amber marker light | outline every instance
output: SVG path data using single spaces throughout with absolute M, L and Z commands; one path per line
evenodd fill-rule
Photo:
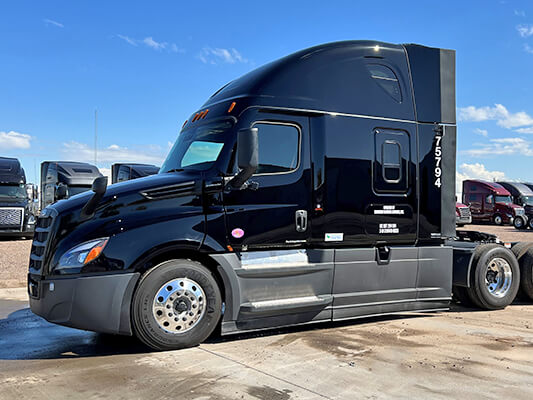
M 201 119 L 205 118 L 207 114 L 209 111 L 209 109 L 207 109 L 202 113 L 201 118 Z
M 232 102 L 228 110 L 228 113 L 231 113 L 234 108 L 236 104 L 236 102 Z
M 99 257 L 99 256 L 105 247 L 108 241 L 107 239 L 102 241 L 96 246 L 91 249 L 84 262 L 84 264 L 87 264 L 93 260 Z

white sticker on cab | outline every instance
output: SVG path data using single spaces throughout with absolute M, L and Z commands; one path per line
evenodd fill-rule
M 325 240 L 326 242 L 339 241 L 343 241 L 343 233 L 326 233 L 325 236 Z

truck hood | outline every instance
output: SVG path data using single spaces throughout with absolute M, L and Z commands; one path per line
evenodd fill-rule
M 108 186 L 105 194 L 100 203 L 105 203 L 113 199 L 128 196 L 136 193 L 140 194 L 148 191 L 189 182 L 195 183 L 204 178 L 202 172 L 189 172 L 183 171 L 181 172 L 165 173 L 153 175 L 137 179 L 122 182 L 114 184 Z M 67 199 L 59 201 L 48 207 L 54 208 L 59 213 L 67 212 L 77 208 L 81 208 L 87 203 L 94 193 L 91 190 L 74 196 Z

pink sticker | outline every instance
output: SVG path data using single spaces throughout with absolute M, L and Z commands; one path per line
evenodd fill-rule
M 231 233 L 233 237 L 239 239 L 243 237 L 244 235 L 244 230 L 243 230 L 239 228 L 234 228 Z

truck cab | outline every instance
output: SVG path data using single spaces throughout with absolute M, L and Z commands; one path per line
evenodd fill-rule
M 108 186 L 105 178 L 96 178 L 91 191 L 46 207 L 38 220 L 39 238 L 34 244 L 30 258 L 28 284 L 32 311 L 54 323 L 95 331 L 134 335 L 154 349 L 173 349 L 194 346 L 207 338 L 218 326 L 223 335 L 266 328 L 340 320 L 411 311 L 447 310 L 455 286 L 482 308 L 503 308 L 516 296 L 520 272 L 514 255 L 489 235 L 458 234 L 455 225 L 455 51 L 412 45 L 401 45 L 372 41 L 347 41 L 321 45 L 298 52 L 261 67 L 223 86 L 187 119 L 158 174 Z M 487 244 L 474 242 L 480 236 Z
M 479 180 L 465 180 L 463 183 L 463 203 L 469 205 L 472 215 L 473 222 L 491 222 L 497 225 L 510 224 L 518 224 L 519 228 L 527 226 L 527 221 L 524 208 L 513 203 L 511 193 L 501 185 L 495 182 L 490 182 Z
M 470 207 L 462 203 L 458 202 L 456 202 L 456 225 L 459 227 L 463 227 L 464 225 L 472 223 L 472 215 L 470 209 Z
M 512 197 L 513 203 L 524 208 L 527 222 L 527 224 L 518 226 L 517 229 L 529 228 L 533 229 L 533 190 L 524 183 L 514 182 L 497 182 L 501 185 L 508 190 Z
M 0 236 L 17 237 L 25 237 L 29 238 L 33 237 L 35 224 L 35 218 L 34 199 L 36 194 L 35 187 L 30 184 L 26 184 L 26 178 L 24 170 L 18 159 L 12 158 L 0 157 Z
M 40 209 L 42 210 L 59 200 L 66 199 L 70 197 L 90 190 L 93 182 L 96 178 L 103 176 L 96 166 L 87 163 L 66 161 L 46 161 L 41 164 L 41 185 Z
M 148 164 L 134 164 L 116 163 L 111 166 L 112 184 L 129 180 L 143 177 L 153 175 L 158 173 L 160 168 L 154 165 Z

